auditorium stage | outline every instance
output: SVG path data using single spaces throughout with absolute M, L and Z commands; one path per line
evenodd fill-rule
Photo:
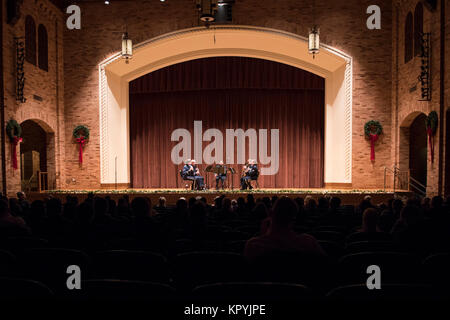
M 86 190 L 52 190 L 39 193 L 30 193 L 29 198 L 32 200 L 43 199 L 49 196 L 57 197 L 63 199 L 69 195 L 76 196 L 81 200 L 85 199 L 89 193 L 103 197 L 108 196 L 116 200 L 127 194 L 131 199 L 138 197 L 149 197 L 154 205 L 158 202 L 159 197 L 165 197 L 169 205 L 173 205 L 181 197 L 188 199 L 192 197 L 205 197 L 209 203 L 213 202 L 215 197 L 223 195 L 234 200 L 240 197 L 247 197 L 248 194 L 252 194 L 256 198 L 279 196 L 288 196 L 292 198 L 311 196 L 315 199 L 328 195 L 340 197 L 343 204 L 350 205 L 358 205 L 365 195 L 370 195 L 374 204 L 386 202 L 395 196 L 407 196 L 411 194 L 407 191 L 392 190 L 360 189 L 349 189 L 345 190 L 331 189 L 266 189 L 257 189 L 242 191 L 238 189 L 233 189 L 217 190 L 213 189 L 201 191 L 195 191 L 183 189 L 108 189 Z

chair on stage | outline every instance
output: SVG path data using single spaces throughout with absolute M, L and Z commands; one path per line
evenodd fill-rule
M 255 183 L 255 187 L 253 188 L 257 187 L 255 188 L 259 188 L 258 180 L 259 174 L 259 173 L 255 176 L 251 177 L 250 182 L 251 185 L 252 181 L 256 182 Z
M 196 183 L 195 179 L 191 179 L 188 177 L 183 176 L 182 174 L 182 170 L 179 170 L 180 175 L 183 181 L 187 181 L 191 182 L 190 190 L 194 190 L 195 184 Z M 188 186 L 187 184 L 186 186 Z

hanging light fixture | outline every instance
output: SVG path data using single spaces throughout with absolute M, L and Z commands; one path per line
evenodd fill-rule
M 132 45 L 132 41 L 128 36 L 128 32 L 124 32 L 122 38 L 122 58 L 125 59 L 125 60 L 128 65 L 130 58 L 131 60 L 133 52 Z
M 316 26 L 313 27 L 313 28 L 309 30 L 309 53 L 312 54 L 313 54 L 313 60 L 315 57 L 315 55 L 319 53 L 320 49 L 320 29 Z
M 200 13 L 200 20 L 206 23 L 207 25 L 215 20 L 215 16 L 217 9 L 217 0 L 196 0 L 196 6 L 198 10 Z
M 320 28 L 318 28 L 316 24 L 315 9 L 315 0 L 313 0 L 313 21 L 314 25 L 312 29 L 309 29 L 309 35 L 308 40 L 309 38 L 308 45 L 308 49 L 309 53 L 313 55 L 313 60 L 315 57 L 315 55 L 319 53 L 320 49 Z

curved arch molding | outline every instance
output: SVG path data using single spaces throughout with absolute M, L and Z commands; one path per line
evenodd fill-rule
M 99 102 L 100 126 L 101 184 L 119 183 L 125 184 L 130 182 L 129 137 L 128 117 L 129 107 L 128 86 L 129 82 L 141 76 L 167 66 L 194 59 L 218 56 L 240 56 L 264 59 L 286 64 L 309 71 L 325 78 L 325 183 L 351 183 L 352 179 L 352 58 L 344 53 L 321 43 L 321 53 L 314 58 L 308 52 L 308 39 L 298 35 L 275 29 L 245 26 L 228 26 L 200 27 L 181 30 L 159 36 L 134 46 L 134 56 L 127 65 L 118 52 L 99 64 Z

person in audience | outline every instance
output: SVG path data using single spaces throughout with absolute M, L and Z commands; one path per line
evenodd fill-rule
M 402 200 L 398 198 L 397 198 L 393 200 L 392 205 L 392 211 L 396 220 L 400 218 L 401 210 L 402 210 L 404 205 Z
M 140 246 L 147 249 L 156 248 L 162 248 L 165 244 L 165 238 L 162 234 L 160 229 L 157 224 L 153 218 L 155 214 L 152 208 L 151 201 L 149 198 L 141 197 L 135 197 L 131 203 L 131 207 L 134 217 L 133 225 L 134 231 L 135 236 Z
M 407 251 L 418 253 L 419 252 L 424 252 L 429 245 L 428 241 L 431 240 L 426 236 L 428 230 L 424 230 L 423 220 L 423 216 L 420 210 L 417 206 L 410 205 L 406 205 L 402 210 L 399 218 L 395 224 L 391 232 L 393 239 L 397 245 L 399 247 Z
M 369 195 L 366 195 L 360 204 L 357 209 L 357 212 L 358 216 L 362 216 L 366 209 L 370 208 L 374 208 L 374 206 L 371 201 L 372 199 L 373 198 Z
M 267 232 L 260 236 L 252 238 L 247 241 L 244 252 L 244 256 L 251 262 L 259 257 L 279 253 L 303 253 L 317 255 L 326 255 L 314 237 L 305 233 L 300 235 L 294 232 L 293 227 L 295 219 L 298 209 L 294 201 L 287 197 L 281 197 L 275 204 L 271 218 L 270 226 Z
M 0 236 L 22 236 L 30 234 L 30 230 L 23 219 L 20 217 L 12 216 L 9 211 L 8 202 L 2 199 L 0 202 Z
M 192 240 L 198 245 L 202 245 L 206 239 L 207 227 L 207 218 L 206 207 L 203 202 L 197 201 L 189 208 L 189 234 Z
M 25 216 L 29 214 L 30 207 L 30 203 L 27 201 L 26 196 L 24 192 L 20 191 L 21 192 L 17 192 L 17 196 L 18 202 L 22 209 L 22 211 Z
M 165 197 L 160 197 L 158 201 L 158 205 L 155 206 L 155 210 L 159 213 L 166 213 L 168 211 L 166 203 L 167 202 Z
M 385 233 L 378 229 L 379 213 L 376 208 L 370 207 L 365 209 L 362 216 L 362 224 L 358 231 L 349 235 L 347 238 L 347 243 L 362 241 L 388 241 L 392 239 L 389 233 Z
M 379 231 L 386 233 L 390 233 L 395 222 L 395 218 L 393 213 L 392 211 L 388 209 L 384 209 L 381 213 L 379 217 L 377 227 Z

